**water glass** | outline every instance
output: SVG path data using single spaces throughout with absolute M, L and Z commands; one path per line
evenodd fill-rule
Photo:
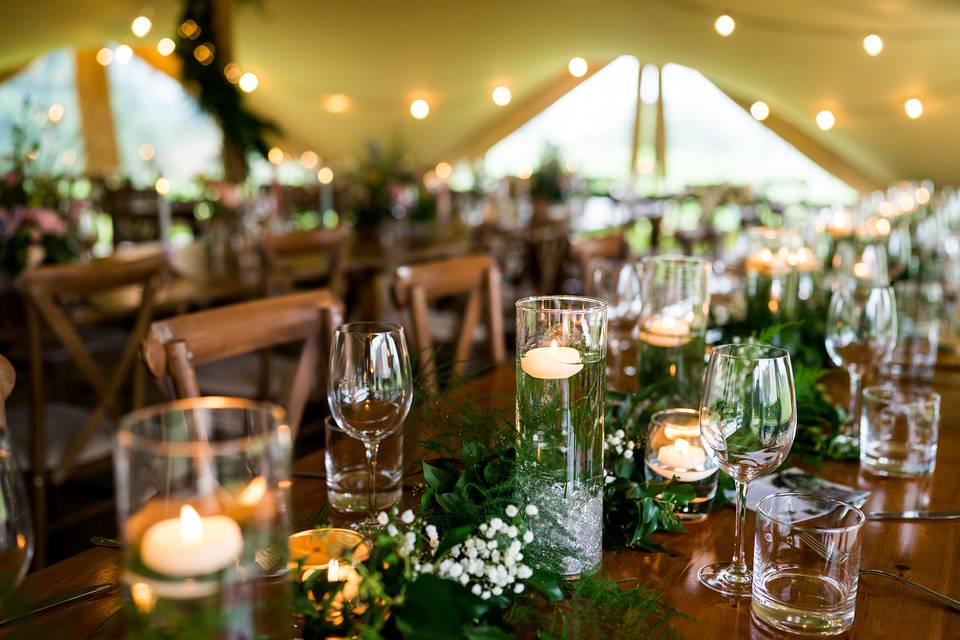
M 934 391 L 887 384 L 865 388 L 864 393 L 864 405 L 861 426 L 860 462 L 863 469 L 878 476 L 889 477 L 915 477 L 933 474 L 937 452 L 941 397 Z
M 765 497 L 757 504 L 752 591 L 752 611 L 758 620 L 781 632 L 818 637 L 836 635 L 849 629 L 854 619 L 861 551 L 861 527 L 865 520 L 864 514 L 855 506 L 830 498 L 804 493 L 779 493 Z
M 932 379 L 936 363 L 939 344 L 940 316 L 943 300 L 943 288 L 938 282 L 899 281 L 895 285 L 898 326 L 896 345 L 889 360 L 883 367 L 883 373 L 890 377 L 926 380 Z
M 345 433 L 331 416 L 325 419 L 325 462 L 328 501 L 332 508 L 345 513 L 367 513 L 371 494 L 364 446 L 361 442 Z M 399 502 L 402 494 L 403 432 L 399 431 L 381 441 L 379 449 L 376 479 L 376 501 L 373 508 L 378 511 L 384 510 Z
M 9 442 L 9 434 L 4 420 L 0 427 L 0 609 L 6 606 L 10 597 L 14 595 L 27 571 L 33 557 L 34 543 L 30 506 L 23 480 L 23 476 Z M 0 418 L 3 418 L 2 400 L 0 398 Z
M 633 261 L 601 259 L 591 261 L 591 295 L 606 301 L 608 306 L 607 312 L 608 330 L 607 375 L 617 380 L 621 374 L 632 376 L 636 374 L 636 369 L 631 365 L 624 366 L 621 355 L 631 347 L 641 307 L 639 264 Z

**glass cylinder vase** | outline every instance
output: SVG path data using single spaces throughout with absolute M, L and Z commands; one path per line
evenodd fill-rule
M 120 535 L 123 546 L 122 580 L 129 637 L 204 637 L 265 638 L 288 636 L 291 613 L 288 568 L 290 462 L 292 437 L 282 408 L 234 398 L 207 397 L 177 401 L 134 411 L 121 421 L 115 456 L 115 476 Z
M 705 260 L 692 257 L 656 256 L 643 259 L 641 269 L 641 309 L 637 335 L 638 383 L 640 390 L 654 383 L 661 385 L 657 395 L 666 397 L 669 403 L 676 406 L 697 406 L 705 361 L 705 333 L 709 313 L 708 264 Z
M 602 556 L 603 442 L 607 304 L 600 299 L 569 296 L 545 296 L 521 299 L 516 304 L 517 336 L 517 369 L 516 420 L 518 435 L 519 488 L 524 499 L 538 509 L 537 517 L 530 519 L 535 540 L 529 548 L 529 560 L 537 567 L 571 578 L 592 574 L 599 569 Z

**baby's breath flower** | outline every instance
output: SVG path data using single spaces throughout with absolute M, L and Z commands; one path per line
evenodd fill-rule
M 623 452 L 623 457 L 627 459 L 632 459 L 634 453 L 632 449 L 628 449 Z
M 525 512 L 527 516 L 535 517 L 538 515 L 539 511 L 536 505 L 532 504 L 528 504 L 525 508 Z
M 398 533 L 398 528 L 392 523 L 387 526 L 387 532 L 391 537 L 395 537 Z
M 515 594 L 519 594 L 523 592 L 524 590 L 524 584 L 520 583 L 518 583 L 514 586 L 513 590 Z
M 508 517 L 513 518 L 517 516 L 519 512 L 518 508 L 514 505 L 510 504 L 505 508 L 505 512 Z
M 404 511 L 400 517 L 401 521 L 406 524 L 412 524 L 414 520 L 414 515 L 412 510 L 408 509 Z
M 523 533 L 523 541 L 528 544 L 532 542 L 534 538 L 534 534 L 530 531 L 529 530 Z
M 386 526 L 389 521 L 389 515 L 385 512 L 381 511 L 377 516 L 377 522 L 382 526 Z

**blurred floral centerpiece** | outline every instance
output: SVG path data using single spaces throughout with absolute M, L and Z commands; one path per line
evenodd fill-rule
M 393 220 L 429 221 L 436 214 L 435 198 L 424 186 L 408 155 L 396 150 L 384 153 L 377 144 L 370 143 L 367 158 L 355 170 L 348 174 L 342 194 L 344 209 L 353 220 L 356 226 L 374 226 Z

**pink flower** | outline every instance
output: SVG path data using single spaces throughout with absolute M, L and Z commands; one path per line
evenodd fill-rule
M 64 236 L 67 232 L 67 226 L 63 218 L 53 210 L 42 208 L 33 208 L 26 211 L 26 218 L 33 221 L 44 233 L 56 236 Z

